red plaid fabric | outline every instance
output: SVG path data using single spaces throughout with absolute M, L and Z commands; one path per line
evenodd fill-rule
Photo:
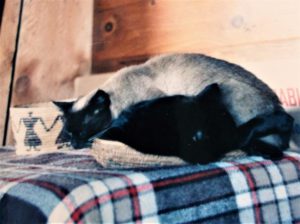
M 229 162 L 219 162 L 203 166 L 199 165 L 185 165 L 181 166 L 126 169 L 105 169 L 98 164 L 87 150 L 54 153 L 35 156 L 15 156 L 14 151 L 5 149 L 0 149 L 0 223 L 44 223 L 48 222 L 73 223 L 195 223 L 201 222 L 218 223 L 283 223 L 300 222 L 300 155 L 289 151 L 283 160 L 277 161 L 264 160 L 260 157 L 248 157 Z

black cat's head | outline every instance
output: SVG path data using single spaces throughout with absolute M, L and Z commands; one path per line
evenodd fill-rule
M 184 124 L 189 125 L 194 128 L 184 128 L 191 130 L 186 137 L 188 146 L 189 143 L 192 147 L 183 147 L 184 150 L 180 150 L 181 157 L 190 162 L 195 163 L 207 163 L 216 160 L 235 145 L 236 138 L 234 137 L 236 134 L 237 128 L 233 118 L 223 102 L 223 97 L 221 89 L 218 84 L 214 83 L 214 84 L 209 85 L 197 95 L 191 99 L 193 103 L 188 105 L 190 109 L 188 117 L 190 122 L 184 120 Z
M 90 145 L 91 138 L 103 130 L 108 127 L 111 122 L 112 118 L 110 108 L 110 99 L 108 94 L 102 90 L 97 90 L 89 94 L 74 101 L 52 101 L 59 109 L 63 113 L 64 129 L 65 134 L 69 136 L 72 146 L 76 149 L 87 147 Z

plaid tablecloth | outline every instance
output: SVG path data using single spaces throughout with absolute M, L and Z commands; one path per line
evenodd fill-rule
M 35 156 L 15 156 L 14 151 L 6 149 L 0 149 L 0 223 L 42 223 L 46 222 L 91 223 L 114 223 L 118 222 L 149 223 L 223 223 L 259 223 L 300 222 L 300 154 L 288 152 L 283 160 L 274 162 L 257 157 L 251 157 L 229 162 L 221 162 L 203 166 L 199 165 L 188 165 L 172 167 L 133 169 L 105 169 L 99 166 L 87 150 L 46 154 Z

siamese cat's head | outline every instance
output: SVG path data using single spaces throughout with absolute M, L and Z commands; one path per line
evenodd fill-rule
M 52 101 L 59 109 L 63 113 L 64 129 L 65 134 L 70 137 L 71 145 L 76 149 L 82 148 L 90 146 L 91 138 L 109 126 L 111 122 L 112 118 L 110 108 L 110 99 L 108 94 L 102 90 L 97 90 L 85 96 L 73 101 Z

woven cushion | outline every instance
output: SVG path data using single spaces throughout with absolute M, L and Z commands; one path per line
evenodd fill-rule
M 94 141 L 92 148 L 92 153 L 96 160 L 103 166 L 107 168 L 111 168 L 126 167 L 128 168 L 133 167 L 140 167 L 161 166 L 178 165 L 187 163 L 181 159 L 177 157 L 161 156 L 146 154 L 139 152 L 125 144 L 115 141 L 111 141 L 98 139 Z M 239 158 L 245 156 L 245 153 L 239 150 L 237 150 L 227 154 L 221 161 L 228 161 Z

